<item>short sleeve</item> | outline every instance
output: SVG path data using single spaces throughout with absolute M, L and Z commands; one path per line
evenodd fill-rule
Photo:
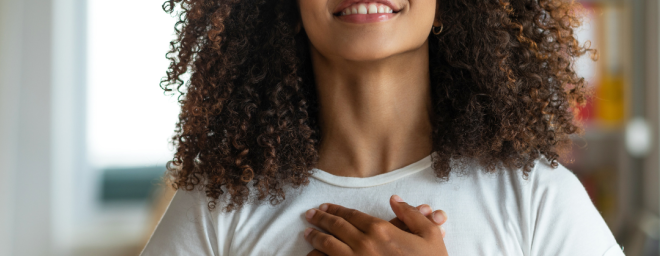
M 530 173 L 531 189 L 531 197 L 530 208 L 532 233 L 531 246 L 531 255 L 539 256 L 544 255 L 570 255 L 617 256 L 624 255 L 610 230 L 590 199 L 584 187 L 573 173 L 561 165 L 557 168 L 551 168 L 547 162 L 543 160 L 538 162 L 534 170 Z
M 209 210 L 205 195 L 200 191 L 195 190 L 191 191 L 178 190 L 174 196 L 164 215 L 141 254 L 143 256 L 192 255 L 221 255 L 219 252 L 216 226 Z

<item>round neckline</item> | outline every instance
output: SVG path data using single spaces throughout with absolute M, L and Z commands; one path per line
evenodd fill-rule
M 359 177 L 337 176 L 317 168 L 312 168 L 313 172 L 312 177 L 323 182 L 336 186 L 350 188 L 360 188 L 377 186 L 392 182 L 407 176 L 421 171 L 431 166 L 432 163 L 431 154 L 422 159 L 403 167 L 391 171 L 386 173 L 380 174 L 374 176 L 361 178 Z

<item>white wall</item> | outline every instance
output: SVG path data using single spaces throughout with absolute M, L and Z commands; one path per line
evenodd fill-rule
M 51 115 L 50 111 L 51 103 L 51 54 L 52 32 L 51 28 L 52 4 L 51 0 L 23 0 L 21 50 L 21 69 L 18 95 L 13 96 L 18 98 L 18 123 L 16 153 L 16 167 L 14 199 L 15 204 L 13 237 L 14 255 L 18 256 L 27 255 L 34 256 L 47 254 L 51 251 L 52 245 L 51 240 L 52 224 L 51 220 L 52 206 L 49 196 L 51 192 Z
M 61 184 L 63 180 L 55 181 L 55 168 L 67 165 L 66 151 L 53 150 L 53 143 L 71 143 L 55 140 L 55 132 L 71 129 L 65 125 L 68 117 L 61 112 L 71 104 L 53 109 L 53 103 L 66 99 L 62 98 L 52 101 L 54 96 L 62 97 L 63 91 L 53 88 L 55 80 L 67 83 L 67 62 L 54 69 L 53 58 L 69 58 L 61 54 L 68 54 L 52 48 L 67 42 L 54 40 L 53 21 L 53 0 L 0 0 L 0 162 L 2 166 L 0 170 L 0 214 L 0 255 L 33 256 L 58 254 L 56 248 L 62 229 L 53 223 L 62 223 L 56 213 L 61 213 L 61 206 L 52 203 L 54 197 L 59 197 L 60 186 L 54 186 L 55 183 Z M 53 52 L 61 53 L 54 56 Z
M 14 184 L 17 165 L 17 140 L 16 136 L 18 128 L 18 98 L 21 69 L 22 21 L 23 1 L 7 0 L 0 0 L 0 93 L 0 129 L 0 163 L 4 166 L 0 170 L 0 205 L 10 207 L 0 207 L 0 255 L 12 255 L 13 248 L 14 212 L 14 192 L 15 188 Z

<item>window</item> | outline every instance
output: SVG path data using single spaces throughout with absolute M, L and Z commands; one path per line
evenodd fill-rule
M 86 131 L 86 155 L 89 165 L 77 193 L 81 218 L 76 219 L 77 229 L 74 239 L 78 255 L 88 255 L 83 248 L 104 248 L 117 253 L 127 248 L 141 248 L 145 234 L 151 231 L 151 213 L 150 197 L 160 184 L 159 179 L 165 170 L 165 163 L 172 159 L 173 150 L 169 143 L 173 134 L 179 111 L 177 97 L 164 94 L 159 84 L 169 65 L 165 55 L 169 49 L 169 43 L 174 37 L 174 18 L 162 10 L 162 0 L 139 1 L 129 0 L 108 1 L 98 0 L 88 0 L 87 5 L 87 87 L 85 127 Z M 131 250 L 128 254 L 137 254 Z
M 164 165 L 172 156 L 172 150 L 167 144 L 173 132 L 179 109 L 175 96 L 165 96 L 159 86 L 159 81 L 164 75 L 169 63 L 165 56 L 173 35 L 174 18 L 164 12 L 161 7 L 162 1 L 138 1 L 126 0 L 112 1 L 90 0 L 88 10 L 88 90 L 87 105 L 88 156 L 91 166 L 98 168 L 128 166 Z

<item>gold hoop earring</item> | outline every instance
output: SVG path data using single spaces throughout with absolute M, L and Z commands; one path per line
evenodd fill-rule
M 436 32 L 436 28 L 438 27 L 433 26 L 432 29 L 433 34 L 438 35 L 443 31 L 443 24 L 441 24 L 440 29 L 440 30 Z

